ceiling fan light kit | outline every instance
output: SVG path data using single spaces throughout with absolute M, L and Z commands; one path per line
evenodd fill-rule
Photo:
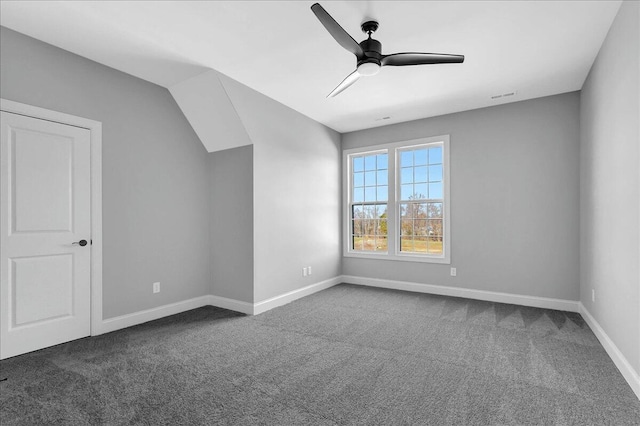
M 381 68 L 382 67 L 378 64 L 374 62 L 363 62 L 357 66 L 357 71 L 360 76 L 372 76 L 378 74 Z
M 378 29 L 379 25 L 378 21 L 367 21 L 361 24 L 362 31 L 367 34 L 368 38 L 358 43 L 333 19 L 319 3 L 311 5 L 311 9 L 321 23 L 338 43 L 344 48 L 356 56 L 356 70 L 346 77 L 327 97 L 334 97 L 356 82 L 362 76 L 372 76 L 378 74 L 382 66 L 401 66 L 452 63 L 464 63 L 464 55 L 410 52 L 382 55 L 382 44 L 370 36 Z

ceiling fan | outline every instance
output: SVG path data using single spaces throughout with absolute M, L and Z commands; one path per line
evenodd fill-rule
M 356 56 L 357 62 L 357 69 L 347 76 L 327 97 L 334 97 L 356 82 L 362 76 L 371 76 L 377 74 L 382 66 L 400 66 L 447 63 L 464 63 L 464 55 L 408 52 L 385 55 L 381 53 L 382 47 L 381 42 L 370 37 L 379 27 L 378 21 L 367 21 L 361 24 L 362 31 L 369 37 L 360 43 L 356 42 L 329 14 L 318 2 L 311 6 L 312 11 L 331 35 L 342 47 Z

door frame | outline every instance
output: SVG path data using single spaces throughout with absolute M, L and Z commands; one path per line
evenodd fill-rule
M 102 123 L 97 121 L 67 114 L 47 109 L 0 98 L 0 110 L 6 112 L 30 117 L 86 129 L 90 131 L 90 150 L 91 162 L 90 166 L 91 194 L 91 238 L 92 242 L 91 249 L 90 279 L 91 301 L 91 323 L 90 328 L 92 337 L 103 333 L 102 302 Z

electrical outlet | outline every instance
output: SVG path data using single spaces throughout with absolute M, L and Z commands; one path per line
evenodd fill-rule
M 306 277 L 308 273 L 307 268 L 308 267 L 303 267 L 302 269 L 302 273 L 303 277 Z
M 593 302 L 595 302 L 595 289 L 592 289 L 591 295 L 592 301 Z
M 308 266 L 308 275 L 311 275 L 312 273 L 312 267 L 310 266 Z
M 154 282 L 153 285 L 153 293 L 159 293 L 160 291 L 160 282 Z
M 456 275 L 457 277 L 457 271 L 455 267 L 452 267 L 450 273 L 450 275 L 455 277 Z

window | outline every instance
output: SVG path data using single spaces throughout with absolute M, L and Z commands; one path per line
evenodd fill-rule
M 400 191 L 398 199 L 400 220 L 400 253 L 425 253 L 443 255 L 443 203 L 444 199 L 443 186 L 443 180 L 442 143 L 408 148 L 398 149 L 399 183 Z
M 355 251 L 361 251 L 388 252 L 387 224 L 388 180 L 388 155 L 385 151 L 368 153 L 361 155 L 355 155 L 351 158 L 352 172 L 352 201 L 350 206 L 351 222 L 351 248 Z
M 345 222 L 345 256 L 414 261 L 450 263 L 449 178 L 449 139 L 447 135 L 378 146 L 374 148 L 346 150 L 344 154 L 345 172 L 345 203 L 347 207 Z

